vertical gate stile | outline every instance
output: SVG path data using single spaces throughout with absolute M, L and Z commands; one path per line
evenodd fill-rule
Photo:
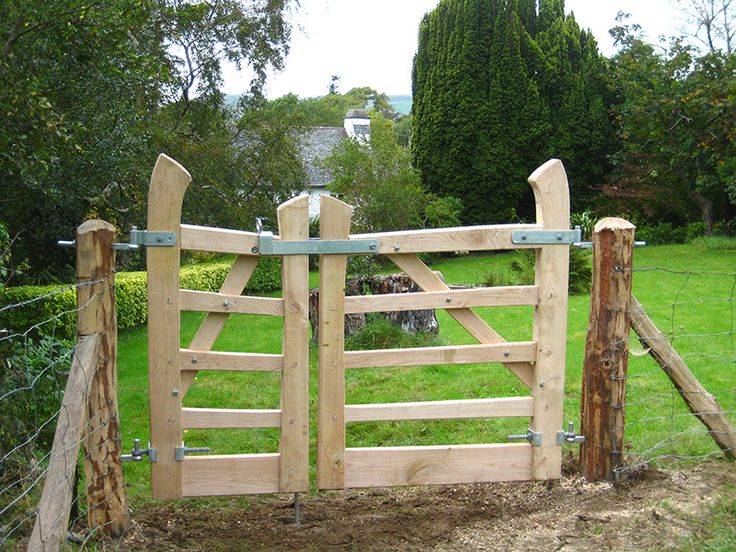
M 302 492 L 308 490 L 308 458 L 309 436 L 308 424 L 309 408 L 309 337 L 308 333 L 309 255 L 291 255 L 282 257 L 282 285 L 284 305 L 283 336 L 283 370 L 281 384 L 281 423 L 279 468 L 280 491 L 285 492 Z M 279 234 L 282 239 L 300 241 L 309 239 L 308 196 L 299 196 L 281 205 L 277 210 Z
M 175 447 L 180 445 L 182 440 L 181 415 L 180 368 L 178 360 L 180 345 L 179 280 L 181 235 L 180 226 L 183 197 L 191 180 L 189 173 L 172 159 L 162 154 L 155 165 L 150 182 L 148 206 L 148 230 L 175 232 L 177 241 L 173 247 L 148 247 L 147 252 L 148 292 L 148 363 L 150 395 L 150 418 L 151 446 L 158 450 L 158 460 L 152 464 L 152 493 L 154 498 L 178 498 L 182 496 L 181 473 L 181 463 L 175 460 Z
M 532 464 L 532 475 L 535 480 L 558 479 L 561 474 L 562 447 L 556 441 L 556 434 L 562 428 L 568 292 L 569 247 L 554 245 L 545 245 L 536 249 L 535 282 L 539 290 L 539 304 L 535 307 L 533 339 L 537 344 L 537 353 L 532 390 L 534 398 L 534 410 L 531 427 L 532 431 L 541 433 L 541 446 L 533 447 Z M 537 224 L 544 229 L 569 229 L 570 219 L 569 192 L 566 174 L 562 163 L 554 158 L 538 168 L 528 179 L 535 196 Z
M 318 487 L 322 489 L 340 489 L 345 487 L 345 421 L 344 340 L 345 283 L 347 263 L 347 255 L 320 255 L 319 326 L 319 394 L 317 476 Z M 345 239 L 349 237 L 352 207 L 334 198 L 322 195 L 320 209 L 320 239 Z

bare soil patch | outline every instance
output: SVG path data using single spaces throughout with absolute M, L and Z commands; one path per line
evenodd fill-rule
M 437 551 L 462 550 L 639 550 L 672 548 L 690 533 L 693 519 L 705 511 L 727 483 L 736 483 L 736 468 L 727 462 L 714 462 L 687 469 L 644 472 L 617 487 L 606 483 L 592 484 L 571 475 L 552 483 L 507 483 L 424 488 L 388 489 L 323 493 L 302 497 L 302 527 L 294 526 L 291 496 L 246 500 L 241 499 L 149 504 L 134 513 L 135 527 L 122 543 L 123 550 L 433 550 Z

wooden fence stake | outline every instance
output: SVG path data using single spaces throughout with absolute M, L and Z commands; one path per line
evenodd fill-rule
M 121 460 L 121 449 L 117 394 L 117 327 L 115 307 L 115 255 L 113 247 L 115 228 L 107 222 L 100 220 L 89 220 L 80 225 L 76 233 L 78 286 L 77 291 L 77 304 L 78 308 L 77 327 L 78 337 L 96 334 L 100 336 L 99 353 L 87 403 L 87 422 L 84 440 L 85 450 L 85 466 L 89 529 L 100 536 L 120 537 L 129 528 L 129 512 L 125 490 Z
M 623 461 L 624 429 L 624 411 L 628 357 L 629 314 L 628 307 L 631 296 L 632 283 L 633 249 L 635 227 L 628 221 L 618 218 L 604 218 L 595 225 L 593 237 L 593 267 L 590 314 L 584 361 L 581 403 L 581 433 L 586 439 L 580 449 L 580 461 L 583 476 L 591 481 L 610 480 Z
M 100 335 L 94 334 L 79 338 L 72 361 L 60 409 L 49 463 L 41 497 L 38 504 L 38 513 L 27 548 L 27 552 L 45 552 L 58 551 L 66 540 L 79 450 L 85 419 L 85 404 L 97 363 L 99 352 Z
M 649 349 L 649 353 L 661 367 L 683 399 L 691 413 L 703 423 L 716 443 L 726 455 L 732 459 L 736 457 L 736 432 L 717 401 L 698 381 L 666 337 L 646 314 L 643 308 L 636 298 L 632 298 L 630 310 L 631 324 L 643 346 Z

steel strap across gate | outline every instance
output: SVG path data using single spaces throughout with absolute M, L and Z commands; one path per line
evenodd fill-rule
M 560 478 L 562 449 L 559 437 L 562 425 L 567 313 L 569 244 L 580 238 L 569 226 L 569 190 L 562 162 L 551 159 L 528 178 L 536 199 L 536 223 L 482 226 L 350 235 L 352 207 L 330 196 L 321 196 L 320 240 L 309 240 L 308 196 L 300 196 L 281 205 L 277 210 L 279 235 L 181 224 L 181 205 L 191 177 L 178 163 L 161 154 L 150 182 L 147 233 L 168 239 L 147 241 L 149 368 L 152 488 L 154 498 L 308 491 L 309 484 L 309 254 L 320 254 L 318 443 L 317 448 L 317 484 L 320 489 L 552 479 Z M 503 364 L 530 390 L 527 396 L 382 404 L 345 405 L 345 370 L 385 367 L 493 362 Z M 347 448 L 345 433 L 347 423 L 402 420 L 490 418 L 500 417 L 529 418 L 529 431 L 519 436 L 520 442 L 458 445 Z M 344 318 L 345 314 L 442 308 L 475 338 L 478 344 L 401 349 L 344 351 Z M 536 269 L 534 285 L 461 289 L 452 289 L 419 258 L 417 253 L 502 250 L 534 249 Z M 182 402 L 198 371 L 278 371 L 281 375 L 280 409 L 248 410 L 182 407 Z M 279 453 L 191 455 L 182 438 L 187 428 L 266 428 L 280 428 Z M 366 296 L 345 296 L 347 257 L 352 254 L 384 254 L 416 283 L 423 292 Z M 274 354 L 211 351 L 230 313 L 283 316 L 282 353 Z M 179 289 L 180 250 L 236 254 L 235 262 L 218 293 Z M 471 308 L 518 305 L 534 306 L 533 340 L 508 343 Z M 263 255 L 282 256 L 282 298 L 241 295 Z M 202 311 L 207 313 L 189 346 L 180 347 L 180 311 Z

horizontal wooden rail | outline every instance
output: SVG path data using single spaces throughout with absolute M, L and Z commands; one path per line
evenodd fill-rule
M 180 349 L 179 356 L 179 369 L 185 371 L 189 370 L 244 371 L 280 372 L 283 368 L 283 355 L 276 354 L 222 352 L 213 352 L 195 351 L 188 349 Z
M 211 227 L 181 224 L 181 249 L 221 253 L 226 253 L 244 255 L 258 255 L 258 233 Z
M 182 408 L 182 427 L 188 429 L 212 429 L 235 428 L 273 428 L 281 426 L 281 410 L 251 409 L 226 409 L 204 408 L 188 408 Z
M 385 254 L 435 252 L 524 249 L 540 246 L 512 243 L 512 235 L 514 231 L 529 230 L 540 230 L 542 226 L 527 224 L 507 224 L 505 225 L 492 225 L 404 231 L 350 235 L 351 239 L 373 239 L 379 242 L 377 253 Z
M 454 419 L 532 416 L 534 401 L 533 397 L 507 397 L 499 398 L 393 403 L 350 405 L 345 405 L 345 422 L 388 421 L 432 419 Z
M 192 456 L 185 457 L 182 463 L 182 496 L 199 496 L 236 495 L 270 493 L 275 493 L 279 491 L 279 454 L 275 453 L 259 454 Z
M 530 480 L 532 473 L 532 445 L 523 444 L 458 445 L 386 447 L 368 448 L 345 448 L 345 486 L 349 488 L 438 484 L 450 484 L 505 481 Z
M 230 295 L 221 293 L 186 290 L 180 290 L 180 309 L 184 311 L 197 311 L 227 313 L 283 316 L 284 310 L 284 302 L 282 298 L 259 297 L 255 296 Z
M 506 286 L 500 287 L 452 290 L 448 291 L 385 294 L 358 296 L 349 296 L 345 298 L 345 314 L 359 313 L 432 309 L 442 308 L 446 309 L 493 306 L 504 306 L 537 305 L 539 301 L 538 288 L 534 286 Z
M 508 342 L 508 343 L 431 347 L 400 349 L 391 349 L 356 351 L 344 352 L 345 368 L 412 366 L 450 364 L 461 364 L 491 362 L 534 362 L 536 358 L 536 342 Z

